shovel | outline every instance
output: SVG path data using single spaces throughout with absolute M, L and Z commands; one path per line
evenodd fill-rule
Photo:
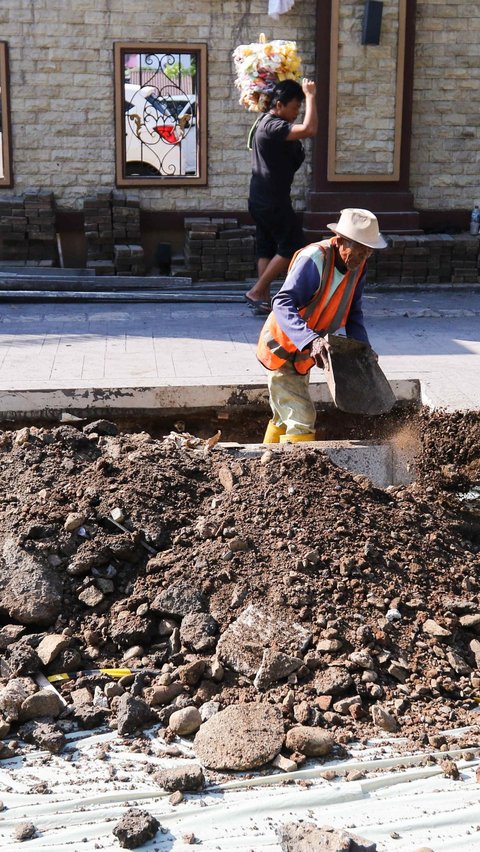
M 350 338 L 328 334 L 325 338 L 329 345 L 324 362 L 326 380 L 335 406 L 344 412 L 368 415 L 379 415 L 390 411 L 396 402 L 396 398 L 385 375 L 379 366 L 375 355 L 369 344 Z

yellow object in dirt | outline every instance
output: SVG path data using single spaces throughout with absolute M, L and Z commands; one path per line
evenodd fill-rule
M 280 426 L 275 425 L 271 419 L 268 423 L 266 431 L 263 440 L 263 444 L 270 443 L 279 443 L 281 439 L 281 436 L 285 436 L 286 428 L 284 425 Z
M 295 435 L 296 434 L 289 435 L 283 434 L 280 438 L 280 443 L 293 443 L 310 441 L 315 441 L 315 433 L 306 433 Z

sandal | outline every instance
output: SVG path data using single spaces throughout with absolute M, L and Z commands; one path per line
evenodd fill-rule
M 252 309 L 255 314 L 268 315 L 271 311 L 271 305 L 269 301 L 261 300 L 257 300 L 245 294 L 244 298 Z

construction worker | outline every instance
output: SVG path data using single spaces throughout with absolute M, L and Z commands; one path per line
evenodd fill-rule
M 362 294 L 366 279 L 366 262 L 375 249 L 383 249 L 388 245 L 380 233 L 377 218 L 370 211 L 357 208 L 342 209 L 338 222 L 326 226 L 336 235 L 328 239 L 308 245 L 293 256 L 285 282 L 273 299 L 272 309 L 260 333 L 257 350 L 257 358 L 269 370 L 268 379 L 269 396 L 272 415 L 264 437 L 264 443 L 294 442 L 315 440 L 316 411 L 308 390 L 310 368 L 315 365 L 323 368 L 328 347 L 324 335 L 345 328 L 347 336 L 369 343 L 362 310 Z

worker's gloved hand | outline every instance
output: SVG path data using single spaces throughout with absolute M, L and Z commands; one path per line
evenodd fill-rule
M 317 337 L 311 344 L 310 353 L 314 359 L 317 367 L 324 369 L 328 364 L 328 352 L 331 347 L 325 338 L 321 337 Z

